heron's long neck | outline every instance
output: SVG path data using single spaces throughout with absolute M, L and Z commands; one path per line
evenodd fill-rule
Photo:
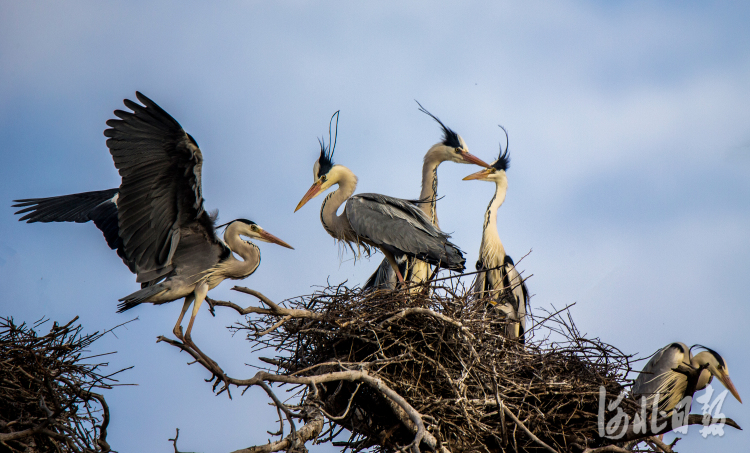
M 357 184 L 357 178 L 350 170 L 342 166 L 335 166 L 339 174 L 338 185 L 338 189 L 329 194 L 322 203 L 320 216 L 324 227 L 329 234 L 337 239 L 344 239 L 351 227 L 344 213 L 337 215 L 337 212 L 341 205 L 353 194 Z
M 243 240 L 235 228 L 231 228 L 235 225 L 230 225 L 225 232 L 224 239 L 230 250 L 242 258 L 242 260 L 238 260 L 231 255 L 223 264 L 224 271 L 229 278 L 243 278 L 253 273 L 259 265 L 261 260 L 259 248 L 253 243 Z
M 437 184 L 438 186 L 437 173 L 438 167 L 442 161 L 432 155 L 432 148 L 425 157 L 422 169 L 422 174 L 420 200 L 427 201 L 419 204 L 419 208 L 427 215 L 435 226 L 438 226 L 438 220 L 436 212 Z
M 494 195 L 488 206 L 485 216 L 483 226 L 483 231 L 481 253 L 481 258 L 488 258 L 493 257 L 497 260 L 504 260 L 505 256 L 505 251 L 497 230 L 497 210 L 503 204 L 507 190 L 507 182 L 496 182 L 496 190 Z

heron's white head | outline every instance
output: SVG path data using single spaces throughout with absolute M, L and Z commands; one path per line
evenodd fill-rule
M 277 237 L 267 232 L 253 221 L 245 219 L 236 219 L 228 224 L 225 234 L 225 242 L 228 236 L 244 236 L 248 238 L 264 242 L 274 243 L 293 250 L 293 247 Z
M 420 111 L 428 115 L 441 125 L 443 132 L 443 137 L 442 141 L 432 146 L 425 156 L 425 161 L 433 161 L 438 163 L 448 161 L 467 164 L 473 164 L 485 167 L 489 167 L 489 165 L 475 156 L 469 153 L 468 148 L 463 138 L 447 126 L 438 118 L 427 110 L 417 101 Z
M 507 131 L 506 134 L 506 147 L 504 152 L 500 144 L 500 153 L 498 159 L 496 160 L 486 168 L 480 171 L 464 177 L 463 180 L 478 180 L 495 182 L 497 184 L 507 186 L 507 182 L 506 171 L 509 167 L 510 163 L 510 158 L 508 152 Z M 505 131 L 505 130 L 501 125 L 500 127 Z
M 705 367 L 710 374 L 708 379 L 704 378 L 705 371 L 700 376 L 697 389 L 702 389 L 711 381 L 710 376 L 715 376 L 732 394 L 741 404 L 742 401 L 734 385 L 729 376 L 728 367 L 724 359 L 716 352 L 708 348 L 700 346 L 706 350 L 702 351 L 694 356 L 691 361 L 692 365 L 698 367 Z

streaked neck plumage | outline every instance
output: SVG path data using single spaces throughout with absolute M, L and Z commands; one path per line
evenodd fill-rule
M 328 173 L 329 180 L 334 181 L 334 184 L 338 184 L 338 188 L 327 196 L 322 203 L 320 215 L 322 224 L 328 233 L 336 239 L 356 242 L 357 238 L 353 233 L 349 222 L 344 211 L 341 215 L 336 214 L 338 210 L 355 191 L 357 183 L 357 177 L 346 167 L 339 165 L 335 165 Z
M 419 205 L 419 209 L 423 211 L 435 226 L 439 226 L 436 211 L 437 185 L 437 170 L 439 166 L 444 160 L 440 156 L 439 144 L 434 146 L 425 154 L 422 170 L 421 191 L 419 199 L 422 201 Z
M 497 230 L 497 213 L 498 209 L 504 202 L 507 190 L 507 179 L 503 178 L 495 182 L 496 186 L 495 193 L 488 206 L 484 219 L 481 252 L 480 258 L 486 263 L 493 263 L 493 265 L 499 265 L 505 258 L 505 251 Z

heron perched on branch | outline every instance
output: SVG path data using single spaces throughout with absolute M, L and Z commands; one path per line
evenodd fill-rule
M 314 183 L 297 205 L 295 212 L 312 199 L 334 185 L 338 185 L 337 189 L 325 197 L 322 204 L 320 217 L 324 228 L 332 237 L 349 245 L 352 250 L 363 248 L 368 255 L 372 247 L 380 249 L 392 267 L 399 281 L 403 283 L 404 279 L 398 267 L 395 256 L 413 257 L 440 267 L 463 272 L 465 260 L 457 246 L 448 241 L 449 235 L 436 228 L 427 216 L 409 201 L 373 193 L 353 195 L 358 179 L 347 167 L 333 164 L 332 158 L 336 143 L 335 138 L 331 142 L 331 128 L 329 124 L 329 142 L 327 146 L 324 140 L 320 141 L 320 155 L 314 164 Z M 346 202 L 342 215 L 337 215 L 338 208 Z M 331 117 L 331 125 L 335 117 L 337 129 L 338 111 Z
M 741 404 L 741 399 L 733 383 L 730 379 L 726 362 L 718 353 L 711 349 L 698 345 L 688 348 L 685 343 L 675 342 L 657 351 L 645 366 L 633 384 L 632 393 L 638 400 L 645 396 L 648 409 L 657 404 L 659 410 L 670 413 L 685 396 L 691 396 L 686 371 L 677 369 L 682 366 L 699 373 L 694 391 L 704 389 L 712 380 L 714 376 L 725 386 Z M 693 356 L 691 351 L 695 347 L 705 349 Z
M 505 333 L 511 338 L 523 338 L 525 330 L 526 313 L 529 297 L 525 283 L 518 272 L 511 257 L 507 255 L 497 230 L 497 210 L 504 202 L 507 190 L 507 181 L 506 172 L 509 167 L 508 142 L 507 131 L 501 126 L 506 135 L 506 148 L 504 152 L 501 145 L 499 157 L 487 168 L 478 172 L 465 177 L 464 180 L 477 180 L 495 182 L 495 192 L 489 204 L 484 217 L 482 239 L 476 268 L 478 272 L 474 287 L 474 293 L 480 297 L 489 297 L 496 309 L 500 311 L 508 322 Z M 508 302 L 507 295 L 511 296 Z
M 421 191 L 418 206 L 436 227 L 439 227 L 436 210 L 437 192 L 437 172 L 439 165 L 443 162 L 452 162 L 477 165 L 488 168 L 488 164 L 468 152 L 468 148 L 463 138 L 447 126 L 437 117 L 425 109 L 418 101 L 419 111 L 428 115 L 441 126 L 443 133 L 442 141 L 432 146 L 425 155 L 422 168 Z M 396 259 L 405 279 L 410 282 L 421 282 L 429 279 L 430 269 L 429 265 L 423 261 L 396 256 Z M 391 289 L 395 288 L 397 281 L 391 265 L 385 258 L 378 268 L 364 285 L 363 289 Z
M 185 132 L 176 120 L 145 95 L 135 92 L 142 105 L 126 99 L 124 103 L 132 112 L 117 110 L 113 113 L 119 118 L 107 121 L 107 145 L 122 179 L 119 188 L 54 197 L 16 200 L 14 207 L 23 207 L 15 214 L 26 214 L 18 220 L 30 222 L 93 222 L 102 231 L 109 246 L 117 252 L 142 285 L 142 289 L 120 299 L 119 312 L 125 311 L 145 302 L 160 304 L 186 298 L 174 330 L 175 335 L 182 338 L 181 321 L 192 303 L 194 308 L 184 338 L 189 340 L 195 317 L 208 291 L 226 279 L 242 279 L 253 273 L 260 263 L 260 252 L 256 245 L 241 236 L 292 248 L 287 243 L 267 232 L 250 220 L 238 219 L 227 223 L 223 241 L 215 234 L 215 219 L 204 210 L 201 184 L 202 154 L 195 140 Z

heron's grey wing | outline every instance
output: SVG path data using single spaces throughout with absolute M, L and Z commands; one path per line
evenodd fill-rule
M 223 260 L 229 257 L 231 253 L 230 249 L 221 241 L 206 241 L 204 235 L 202 228 L 183 228 L 181 231 L 181 239 L 175 251 L 173 259 L 173 263 L 175 267 L 175 273 L 189 278 L 193 278 L 192 282 L 197 281 L 205 276 L 205 272 L 209 270 Z
M 507 255 L 505 257 L 504 263 L 506 286 L 510 290 L 513 295 L 515 309 L 518 313 L 519 319 L 525 315 L 527 311 L 529 300 L 528 290 L 524 281 L 517 269 L 511 257 Z
M 119 235 L 117 208 L 118 188 L 88 192 L 52 197 L 15 200 L 13 207 L 23 207 L 14 214 L 26 214 L 18 220 L 29 223 L 40 222 L 70 222 L 83 223 L 92 221 L 103 234 L 109 247 L 116 251 L 133 272 L 133 267 L 126 258 L 122 241 Z
M 388 260 L 384 258 L 374 273 L 369 278 L 363 287 L 363 291 L 382 289 L 395 289 L 398 281 L 393 269 Z M 402 255 L 400 256 L 394 256 L 402 276 L 406 278 L 406 273 L 413 259 L 409 259 L 408 257 Z
M 109 149 L 122 180 L 119 190 L 118 211 L 119 229 L 127 258 L 134 266 L 139 282 L 152 280 L 173 270 L 172 259 L 180 240 L 180 230 L 183 226 L 198 222 L 205 229 L 208 241 L 214 241 L 213 225 L 203 207 L 201 184 L 202 154 L 195 140 L 185 132 L 177 121 L 155 103 L 137 91 L 136 96 L 143 106 L 127 99 L 123 102 L 132 112 L 116 110 L 115 115 L 120 118 L 107 121 L 109 128 L 104 131 Z
M 524 281 L 517 270 L 511 257 L 506 255 L 504 263 L 505 271 L 505 277 L 507 281 L 506 287 L 510 288 L 511 294 L 513 295 L 515 315 L 515 319 L 519 322 L 519 328 L 518 337 L 522 339 L 526 329 L 526 317 L 529 300 L 528 290 Z
M 648 362 L 635 381 L 632 388 L 632 393 L 638 398 L 644 395 L 647 399 L 648 408 L 659 393 L 659 400 L 665 402 L 659 406 L 664 406 L 668 401 L 669 397 L 668 393 L 675 389 L 679 384 L 679 380 L 684 380 L 686 384 L 687 379 L 683 374 L 672 371 L 687 359 L 687 363 L 689 363 L 689 348 L 683 343 L 675 342 L 657 351 L 654 355 Z M 681 394 L 677 400 L 681 399 Z
M 482 272 L 486 269 L 485 265 L 481 258 L 476 262 L 475 268 L 477 272 L 476 277 L 473 284 L 473 293 L 478 297 L 484 297 L 486 291 L 488 290 L 487 285 L 487 272 Z
M 351 197 L 346 203 L 345 212 L 352 228 L 357 235 L 394 254 L 411 256 L 431 264 L 454 270 L 463 270 L 465 260 L 460 249 L 448 240 L 449 236 L 435 227 L 421 211 L 408 201 L 378 194 L 367 193 Z

